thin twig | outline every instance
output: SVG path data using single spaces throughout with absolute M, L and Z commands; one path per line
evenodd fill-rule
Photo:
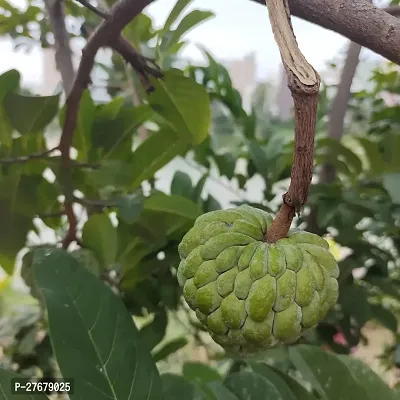
M 65 182 L 63 182 L 65 198 L 64 208 L 68 219 L 69 227 L 68 232 L 63 242 L 63 247 L 67 248 L 70 243 L 76 240 L 76 234 L 77 220 L 73 210 L 73 191 L 70 172 L 71 165 L 70 152 L 72 145 L 74 131 L 77 123 L 77 119 L 81 98 L 90 81 L 90 74 L 93 68 L 95 56 L 100 48 L 109 45 L 118 38 L 121 32 L 130 21 L 142 12 L 145 7 L 150 4 L 153 0 L 121 0 L 115 4 L 110 13 L 110 17 L 103 21 L 90 37 L 82 52 L 82 57 L 72 89 L 66 101 L 66 111 L 65 120 L 59 146 L 61 153 L 61 168 Z
M 275 39 L 279 47 L 282 59 L 288 78 L 288 85 L 294 101 L 295 115 L 295 132 L 294 157 L 289 188 L 283 196 L 283 203 L 277 215 L 265 236 L 266 242 L 274 242 L 286 236 L 290 227 L 294 215 L 299 212 L 307 200 L 313 174 L 314 140 L 320 79 L 318 74 L 306 60 L 298 47 L 291 22 L 289 6 L 287 0 L 265 0 L 269 12 L 269 16 Z
M 108 12 L 101 10 L 95 6 L 92 5 L 89 1 L 85 0 L 76 0 L 76 1 L 95 14 L 104 19 L 108 19 L 110 15 Z
M 24 163 L 28 162 L 32 160 L 43 159 L 49 158 L 49 157 L 54 151 L 58 150 L 58 147 L 54 147 L 54 148 L 47 150 L 43 152 L 35 153 L 30 154 L 26 156 L 21 156 L 12 158 L 0 159 L 0 164 L 5 165 L 17 164 Z

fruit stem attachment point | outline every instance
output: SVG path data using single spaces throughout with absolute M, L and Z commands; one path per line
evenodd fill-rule
M 288 191 L 283 196 L 283 203 L 275 219 L 265 235 L 265 241 L 274 242 L 287 236 L 292 220 L 297 212 L 297 215 L 307 200 L 313 175 L 314 153 L 314 142 L 320 78 L 318 74 L 307 61 L 299 49 L 292 27 L 289 8 L 287 0 L 265 0 L 268 10 L 272 29 L 281 54 L 282 61 L 288 78 L 288 85 L 294 101 L 295 123 L 294 155 L 291 173 L 291 179 Z

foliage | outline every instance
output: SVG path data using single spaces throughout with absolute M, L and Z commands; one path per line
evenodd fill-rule
M 233 360 L 212 345 L 183 302 L 176 275 L 179 258 L 176 246 L 199 215 L 222 207 L 211 191 L 212 184 L 227 186 L 236 193 L 234 204 L 246 203 L 275 213 L 290 174 L 293 151 L 293 123 L 277 121 L 263 111 L 263 96 L 255 96 L 252 109 L 245 109 L 239 91 L 234 88 L 228 70 L 204 49 L 207 66 L 186 65 L 178 55 L 185 43 L 184 33 L 212 15 L 207 11 L 184 12 L 190 1 L 178 1 L 162 27 L 155 28 L 151 19 L 143 13 L 128 25 L 123 34 L 146 56 L 154 57 L 165 73 L 164 81 L 154 81 L 155 91 L 148 96 L 141 88 L 137 78 L 115 54 L 110 65 L 97 64 L 106 72 L 109 100 L 100 102 L 87 90 L 82 98 L 73 145 L 76 152 L 71 175 L 76 212 L 80 216 L 77 246 L 68 251 L 59 249 L 68 227 L 62 204 L 66 189 L 58 153 L 52 150 L 62 128 L 66 112 L 59 95 L 43 97 L 28 95 L 21 86 L 19 73 L 13 69 L 0 76 L 0 211 L 3 228 L 0 232 L 0 264 L 7 274 L 0 284 L 0 338 L 4 351 L 0 381 L 5 398 L 10 398 L 8 382 L 14 363 L 19 374 L 37 377 L 76 376 L 76 391 L 70 398 L 118 398 L 257 399 L 268 394 L 275 399 L 299 399 L 396 398 L 396 394 L 367 367 L 349 356 L 351 349 L 363 342 L 362 328 L 372 320 L 393 331 L 394 343 L 386 357 L 388 365 L 394 365 L 395 334 L 398 330 L 400 283 L 399 265 L 400 231 L 400 165 L 396 150 L 400 145 L 398 105 L 388 105 L 388 96 L 400 93 L 400 73 L 392 66 L 373 72 L 374 89 L 353 93 L 347 133 L 340 143 L 327 138 L 327 115 L 332 101 L 325 87 L 321 92 L 316 141 L 315 174 L 325 162 L 333 165 L 338 173 L 333 184 L 314 183 L 305 213 L 297 220 L 297 226 L 313 229 L 307 216 L 312 207 L 316 212 L 316 225 L 340 247 L 340 297 L 337 305 L 317 328 L 307 333 L 295 346 L 273 349 L 247 360 Z M 1 33 L 10 35 L 17 44 L 38 41 L 46 47 L 49 28 L 42 5 L 29 1 L 24 12 L 3 0 L 0 13 Z M 210 365 L 184 361 L 182 371 L 174 371 L 168 362 L 198 344 L 206 344 Z M 173 159 L 202 172 L 195 181 L 184 168 L 175 172 L 168 190 L 160 191 L 160 176 Z M 91 28 L 100 19 L 74 3 L 68 2 L 68 16 Z M 259 200 L 248 198 L 251 181 L 262 181 Z M 14 285 L 20 270 L 30 295 Z M 170 334 L 179 319 L 185 324 L 185 333 Z M 338 332 L 345 336 L 345 345 L 335 339 Z M 363 268 L 362 278 L 352 271 Z M 80 37 L 80 30 L 68 33 Z

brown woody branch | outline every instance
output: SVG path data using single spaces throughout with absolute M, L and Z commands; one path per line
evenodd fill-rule
M 396 64 L 400 64 L 400 21 L 386 11 L 392 8 L 380 9 L 370 4 L 368 0 L 289 0 L 289 4 L 292 15 L 313 23 L 338 33 L 359 44 L 381 55 Z M 265 5 L 265 0 L 249 0 L 260 4 Z M 398 10 L 391 10 L 398 15 Z
M 266 0 L 270 20 L 275 39 L 279 47 L 282 59 L 288 78 L 288 86 L 293 96 L 295 111 L 295 133 L 294 156 L 289 189 L 283 196 L 283 203 L 271 226 L 266 233 L 265 238 L 266 242 L 274 242 L 286 236 L 290 227 L 293 217 L 298 213 L 307 200 L 313 174 L 314 146 L 314 140 L 320 79 L 318 74 L 306 60 L 298 47 L 291 22 L 289 6 L 287 0 Z
M 127 24 L 134 18 L 143 11 L 144 8 L 152 2 L 152 0 L 119 0 L 111 10 L 109 18 L 102 22 L 90 37 L 82 52 L 82 57 L 73 86 L 66 101 L 66 111 L 65 120 L 59 146 L 58 146 L 61 153 L 61 167 L 64 179 L 68 180 L 71 165 L 70 152 L 72 145 L 74 131 L 77 123 L 77 119 L 81 98 L 90 81 L 90 74 L 94 65 L 95 56 L 100 48 L 108 45 L 116 39 Z M 74 199 L 72 185 L 69 181 L 63 183 L 65 190 L 65 197 L 64 208 L 68 219 L 69 227 L 68 232 L 63 241 L 63 247 L 67 248 L 72 241 L 76 240 L 76 234 L 77 220 L 73 210 Z

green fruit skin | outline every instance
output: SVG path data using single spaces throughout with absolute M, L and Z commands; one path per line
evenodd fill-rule
M 177 274 L 179 283 L 183 288 L 183 295 L 189 307 L 193 309 L 202 325 L 207 329 L 214 340 L 228 351 L 234 353 L 249 354 L 281 344 L 293 343 L 306 331 L 316 326 L 337 302 L 339 269 L 336 260 L 330 252 L 328 243 L 321 237 L 307 232 L 295 231 L 289 233 L 287 237 L 272 244 L 264 242 L 263 238 L 273 219 L 271 215 L 262 210 L 245 205 L 236 208 L 214 211 L 200 216 L 187 234 L 183 238 L 178 248 L 181 260 Z

